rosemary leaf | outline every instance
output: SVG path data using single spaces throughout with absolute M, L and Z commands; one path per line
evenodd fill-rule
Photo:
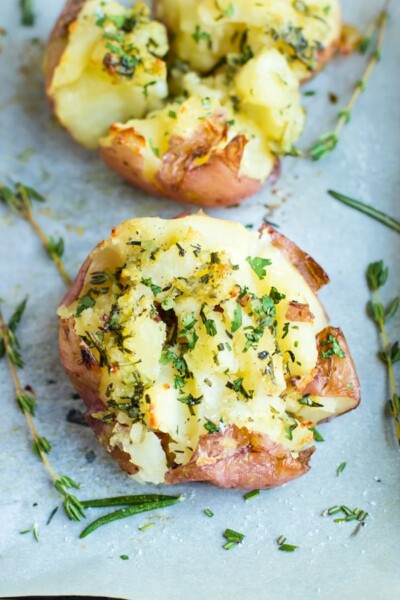
M 338 192 L 332 190 L 328 190 L 328 194 L 337 200 L 348 206 L 349 206 L 362 213 L 369 216 L 388 227 L 394 230 L 398 233 L 400 233 L 400 221 L 397 220 L 372 206 Z

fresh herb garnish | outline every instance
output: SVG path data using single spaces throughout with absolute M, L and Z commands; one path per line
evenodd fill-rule
M 378 34 L 377 43 L 375 48 L 372 52 L 366 68 L 361 78 L 356 84 L 352 95 L 347 105 L 339 111 L 337 123 L 333 131 L 324 134 L 310 147 L 310 155 L 313 160 L 316 161 L 335 149 L 339 141 L 343 128 L 350 120 L 353 109 L 359 97 L 366 87 L 366 85 L 375 67 L 380 62 L 388 18 L 388 13 L 386 7 L 373 22 L 373 29 L 369 34 L 368 39 L 372 38 L 373 33 L 377 30 Z M 367 43 L 362 43 L 359 49 L 363 52 L 367 51 Z
M 84 538 L 100 527 L 116 520 L 124 519 L 125 518 L 148 511 L 161 509 L 175 504 L 183 500 L 183 496 L 171 496 L 167 498 L 145 502 L 141 504 L 133 504 L 127 507 L 102 516 L 91 523 L 82 531 L 79 537 Z
M 159 286 L 153 283 L 152 279 L 150 278 L 142 278 L 142 280 L 141 280 L 143 284 L 150 288 L 154 296 L 157 296 L 162 290 L 163 289 Z
M 207 318 L 204 312 L 205 305 L 204 303 L 201 307 L 200 311 L 200 315 L 202 322 L 204 325 L 206 329 L 206 331 L 208 335 L 213 337 L 217 334 L 217 330 L 216 325 L 214 320 Z
M 38 541 L 39 543 L 39 527 L 37 523 L 35 523 L 31 528 L 18 532 L 22 535 L 30 533 L 33 533 L 33 536 L 37 543 Z
M 270 294 L 269 292 L 269 297 L 273 300 L 274 304 L 277 304 L 282 300 L 286 298 L 286 295 L 278 291 L 276 287 L 271 287 Z
M 254 390 L 250 390 L 248 391 L 244 388 L 243 383 L 243 377 L 239 377 L 232 382 L 228 381 L 226 385 L 227 388 L 232 390 L 239 394 L 241 394 L 246 400 L 249 399 L 253 398 L 254 392 Z
M 77 308 L 75 313 L 75 317 L 78 317 L 86 310 L 93 307 L 95 305 L 95 301 L 92 297 L 88 295 L 83 295 L 85 296 L 80 297 L 78 301 Z
M 340 358 L 346 358 L 346 355 L 341 348 L 337 339 L 333 334 L 329 334 L 327 339 L 325 341 L 321 341 L 320 344 L 322 346 L 331 346 L 326 350 L 321 350 L 321 358 L 324 360 L 336 356 Z
M 387 215 L 374 207 L 340 193 L 332 190 L 328 190 L 328 194 L 342 203 L 355 209 L 364 214 L 369 216 L 388 227 L 400 233 L 400 221 L 397 220 Z
M 250 491 L 243 496 L 244 500 L 249 500 L 259 496 L 260 495 L 260 491 L 261 490 L 258 489 Z
M 279 550 L 285 552 L 292 552 L 298 549 L 299 547 L 295 545 L 287 544 L 286 543 L 286 537 L 282 535 L 275 541 L 277 541 L 278 547 Z
M 35 23 L 36 17 L 34 9 L 34 0 L 20 0 L 21 18 L 21 24 L 24 26 L 33 26 Z
M 220 429 L 219 425 L 206 418 L 206 422 L 204 425 L 204 427 L 210 435 L 211 434 L 217 433 L 221 430 Z
M 187 347 L 192 350 L 195 346 L 199 338 L 194 328 L 197 322 L 193 315 L 187 315 L 182 318 L 182 323 L 183 327 L 178 333 L 178 338 L 182 338 L 186 339 Z
M 231 332 L 234 333 L 242 326 L 242 311 L 241 306 L 237 301 L 234 312 L 233 320 L 231 324 Z
M 257 257 L 251 258 L 250 256 L 245 259 L 249 264 L 260 280 L 264 279 L 266 275 L 266 271 L 265 267 L 269 266 L 273 263 L 270 259 L 266 259 L 261 257 Z
M 189 409 L 191 416 L 195 415 L 193 407 L 199 405 L 204 397 L 202 396 L 196 398 L 191 394 L 190 394 L 186 396 L 182 396 L 178 397 L 178 401 L 187 405 Z
M 346 468 L 347 462 L 342 462 L 337 468 L 336 473 L 338 477 L 344 470 Z
M 204 514 L 208 517 L 211 518 L 215 515 L 214 514 L 211 510 L 212 509 L 207 508 L 203 510 Z
M 224 533 L 223 532 L 223 537 L 227 540 L 225 544 L 223 546 L 224 549 L 229 550 L 236 546 L 237 545 L 242 543 L 245 537 L 245 535 L 234 530 L 230 529 L 226 529 Z
M 338 505 L 330 507 L 322 512 L 322 516 L 333 516 L 342 513 L 343 517 L 338 517 L 334 519 L 334 523 L 341 523 L 345 522 L 358 521 L 358 523 L 351 535 L 353 537 L 358 534 L 362 527 L 365 526 L 365 522 L 368 516 L 368 513 L 362 509 L 357 508 L 351 509 L 345 505 Z
M 312 427 L 311 426 L 310 431 L 312 431 L 314 436 L 314 440 L 317 442 L 324 442 L 325 440 L 325 439 L 322 435 L 317 429 L 316 427 Z
M 299 404 L 306 406 L 313 407 L 323 407 L 323 404 L 318 403 L 312 400 L 310 394 L 305 394 L 299 399 L 298 400 Z
M 16 183 L 13 189 L 0 184 L 0 202 L 4 202 L 13 212 L 23 218 L 29 223 L 40 239 L 44 248 L 49 256 L 55 264 L 60 274 L 67 286 L 71 285 L 72 281 L 67 273 L 61 258 L 64 251 L 64 243 L 61 237 L 57 240 L 51 237 L 48 237 L 33 216 L 32 207 L 33 201 L 44 202 L 45 198 L 34 189 L 21 183 Z
M 204 31 L 202 31 L 199 25 L 195 25 L 195 30 L 192 36 L 196 43 L 198 44 L 203 40 L 207 42 L 207 45 L 208 49 L 212 49 L 212 40 L 210 34 Z
M 372 300 L 369 301 L 367 307 L 369 315 L 377 325 L 379 330 L 382 346 L 382 351 L 377 354 L 387 368 L 391 398 L 389 401 L 389 410 L 394 422 L 397 439 L 400 445 L 400 399 L 397 392 L 393 367 L 395 363 L 400 361 L 400 352 L 399 341 L 390 344 L 387 329 L 387 323 L 396 313 L 400 304 L 400 299 L 397 297 L 385 308 L 380 299 L 379 289 L 384 286 L 387 281 L 389 273 L 388 266 L 387 268 L 381 260 L 369 265 L 367 271 L 367 280 L 369 288 L 372 293 Z
M 4 353 L 7 357 L 8 366 L 14 383 L 16 399 L 25 417 L 33 439 L 33 451 L 40 457 L 52 480 L 56 489 L 64 498 L 63 506 L 68 517 L 72 520 L 80 520 L 85 517 L 84 510 L 78 499 L 67 491 L 67 488 L 73 488 L 79 489 L 79 485 L 74 480 L 69 477 L 65 476 L 60 477 L 53 468 L 50 463 L 47 455 L 51 450 L 51 445 L 49 441 L 38 433 L 33 418 L 35 410 L 36 401 L 34 393 L 30 386 L 23 390 L 17 368 L 22 368 L 24 364 L 19 350 L 20 346 L 15 334 L 15 328 L 21 318 L 26 302 L 20 304 L 10 320 L 12 328 L 7 325 L 0 310 L 0 343 L 4 349 Z M 16 355 L 16 348 L 18 351 Z

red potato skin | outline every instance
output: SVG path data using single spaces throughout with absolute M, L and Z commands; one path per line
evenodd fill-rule
M 201 436 L 191 460 L 184 465 L 168 469 L 164 483 L 173 484 L 188 481 L 199 481 L 208 482 L 224 488 L 249 489 L 274 487 L 301 476 L 309 470 L 309 462 L 315 448 L 304 450 L 295 458 L 286 447 L 271 440 L 267 436 L 250 432 L 246 429 L 229 426 L 223 432 Z M 130 460 L 130 456 L 118 447 L 111 449 L 109 443 L 115 421 L 106 423 L 94 417 L 95 413 L 106 411 L 107 407 L 99 394 L 102 371 L 92 351 L 75 332 L 75 319 L 60 319 L 59 340 L 61 363 L 86 406 L 85 417 L 101 443 L 124 472 L 134 474 L 139 470 Z M 354 409 L 360 401 L 360 389 L 356 371 L 347 345 L 341 330 L 329 327 L 317 336 L 317 345 L 321 348 L 321 344 L 330 334 L 335 335 L 347 359 L 341 359 L 335 356 L 325 360 L 320 359 L 308 380 L 294 378 L 291 383 L 299 392 L 325 396 L 345 395 L 354 398 Z M 61 302 L 67 307 L 79 297 L 90 269 L 92 259 L 90 254 Z M 292 258 L 296 247 L 298 257 L 305 254 L 280 233 L 279 235 L 280 249 L 286 257 L 284 243 L 287 239 Z M 350 391 L 343 381 L 354 384 Z M 313 261 L 313 274 L 316 262 Z M 310 280 L 315 283 L 314 275 Z
M 304 304 L 296 302 L 290 302 L 287 310 L 285 315 L 285 319 L 291 322 L 313 322 L 315 317 L 313 313 L 311 312 L 308 304 Z
M 314 292 L 318 292 L 323 286 L 329 283 L 329 278 L 327 274 L 319 264 L 307 253 L 302 250 L 294 243 L 269 224 L 265 224 L 259 229 L 261 237 L 265 231 L 271 236 L 273 246 L 280 250 L 287 260 L 293 264 L 301 274 Z
M 248 489 L 264 489 L 281 485 L 306 473 L 309 469 L 309 461 L 315 449 L 314 447 L 301 452 L 298 458 L 294 458 L 289 450 L 283 446 L 272 441 L 267 436 L 250 432 L 245 428 L 230 426 L 224 432 L 201 436 L 195 452 L 189 462 L 168 472 L 165 480 L 169 483 L 179 483 L 189 481 L 198 481 L 207 482 L 225 488 Z
M 151 183 L 144 173 L 144 161 L 140 150 L 146 145 L 146 140 L 132 128 L 124 128 L 116 124 L 109 129 L 112 140 L 110 145 L 99 144 L 99 154 L 102 160 L 113 170 L 117 172 L 130 183 L 150 193 L 184 202 L 207 207 L 227 206 L 235 204 L 256 193 L 263 185 L 263 181 L 240 176 L 239 172 L 243 154 L 247 141 L 244 135 L 237 135 L 221 150 L 214 150 L 215 146 L 227 137 L 226 113 L 222 111 L 205 120 L 191 138 L 185 139 L 172 135 L 168 151 L 162 157 L 161 166 Z M 209 155 L 207 162 L 196 166 L 196 160 Z
M 317 364 L 310 375 L 303 378 L 293 378 L 292 382 L 299 392 L 303 394 L 309 394 L 321 397 L 345 397 L 354 399 L 349 411 L 355 409 L 359 404 L 361 399 L 360 384 L 353 359 L 343 333 L 340 329 L 329 326 L 319 333 L 316 338 L 318 353 L 318 359 Z M 337 340 L 341 349 L 345 355 L 345 359 L 334 354 L 332 357 L 322 359 L 322 351 L 330 347 L 323 344 L 328 339 L 329 335 L 333 335 Z

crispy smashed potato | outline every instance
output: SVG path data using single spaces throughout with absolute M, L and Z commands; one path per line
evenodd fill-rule
M 307 472 L 312 450 L 314 425 L 355 408 L 360 400 L 359 381 L 342 331 L 331 327 L 315 292 L 329 281 L 325 273 L 311 257 L 270 226 L 252 233 L 240 225 L 199 215 L 172 220 L 153 218 L 131 220 L 114 229 L 111 237 L 97 246 L 85 262 L 59 308 L 61 361 L 87 407 L 86 418 L 98 437 L 124 471 L 140 482 L 208 481 L 222 487 L 261 488 L 279 485 Z
M 187 62 L 191 68 L 204 74 L 209 72 L 222 64 L 227 64 L 231 70 L 237 71 L 253 57 L 266 48 L 276 48 L 285 56 L 291 68 L 300 80 L 307 79 L 322 67 L 338 46 L 341 30 L 341 14 L 339 0 L 155 0 L 156 18 L 164 22 L 172 35 L 172 53 L 181 61 Z
M 162 101 L 168 94 L 166 65 L 163 59 L 168 50 L 168 42 L 164 26 L 155 21 L 150 21 L 150 10 L 142 2 L 129 10 L 115 0 L 69 0 L 50 38 L 45 59 L 45 72 L 47 83 L 47 93 L 52 103 L 58 119 L 77 141 L 90 148 L 96 148 L 100 137 L 106 134 L 110 125 L 117 121 L 143 117 L 150 111 L 162 106 Z
M 339 0 L 249 0 L 157 0 L 154 11 L 159 21 L 151 20 L 149 9 L 140 2 L 133 8 L 126 8 L 116 0 L 69 0 L 49 39 L 45 62 L 46 90 L 57 118 L 80 143 L 90 148 L 97 148 L 104 162 L 128 181 L 152 193 L 203 206 L 214 206 L 234 204 L 255 193 L 277 168 L 281 157 L 297 154 L 296 144 L 304 128 L 305 114 L 301 105 L 300 82 L 308 78 L 323 66 L 337 47 L 341 29 Z

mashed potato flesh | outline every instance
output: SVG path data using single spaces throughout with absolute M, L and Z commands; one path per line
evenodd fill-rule
M 328 47 L 339 37 L 341 24 L 339 0 L 158 0 L 156 6 L 156 14 L 167 26 L 174 36 L 172 47 L 173 55 L 189 63 L 192 68 L 205 74 L 222 61 L 239 64 L 243 64 L 265 47 L 275 47 L 285 55 L 297 77 L 303 80 L 317 65 L 319 52 Z
M 91 148 L 97 147 L 98 139 L 107 132 L 109 126 L 116 121 L 124 121 L 134 117 L 142 117 L 149 111 L 162 106 L 162 99 L 169 95 L 166 80 L 166 66 L 162 58 L 169 50 L 165 27 L 160 23 L 150 20 L 149 8 L 139 2 L 133 9 L 128 9 L 115 0 L 88 0 L 74 22 L 70 25 L 68 43 L 54 74 L 49 92 L 56 105 L 57 114 L 61 122 L 80 143 Z

